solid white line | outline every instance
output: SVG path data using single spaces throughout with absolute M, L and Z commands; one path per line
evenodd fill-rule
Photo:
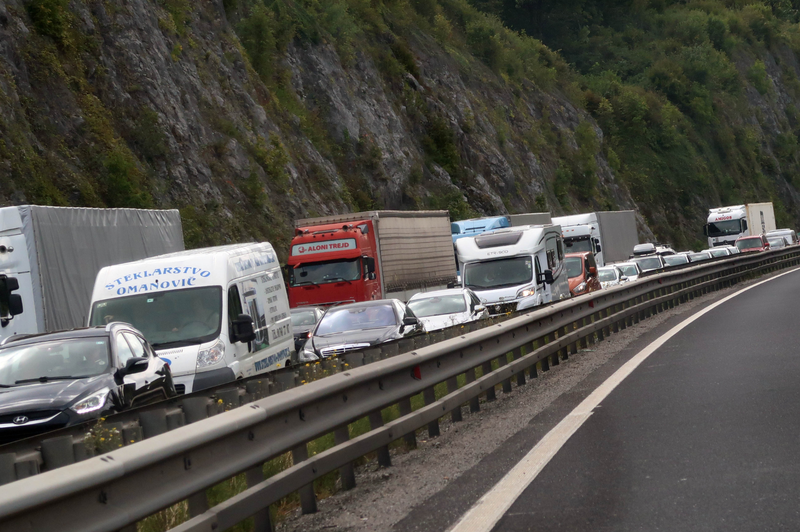
M 490 532 L 515 501 L 570 438 L 591 415 L 594 409 L 627 377 L 645 360 L 662 345 L 690 324 L 712 310 L 744 292 L 770 281 L 800 270 L 796 268 L 737 291 L 691 316 L 671 329 L 638 353 L 621 367 L 583 401 L 526 454 L 524 458 L 470 509 L 461 518 L 450 530 L 450 532 Z

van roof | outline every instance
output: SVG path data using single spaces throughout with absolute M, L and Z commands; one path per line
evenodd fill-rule
M 561 228 L 557 225 L 527 225 L 516 227 L 499 229 L 483 233 L 477 236 L 462 238 L 456 241 L 456 247 L 458 258 L 463 262 L 497 259 L 511 256 L 531 251 L 536 246 L 540 244 L 545 234 L 552 233 L 561 236 Z M 501 250 L 504 254 L 498 254 Z
M 258 243 L 254 242 L 242 243 L 232 244 L 203 248 L 193 249 L 176 252 L 155 256 L 128 263 L 126 264 L 132 264 L 146 262 L 151 262 L 155 260 L 179 258 L 179 259 L 188 258 L 196 256 L 204 256 L 217 254 L 232 257 L 253 251 L 256 246 L 265 246 L 268 250 L 273 251 L 272 246 L 267 242 Z

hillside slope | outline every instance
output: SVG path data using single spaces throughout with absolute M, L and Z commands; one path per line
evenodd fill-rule
M 567 64 L 537 41 L 517 36 L 461 0 L 446 3 L 370 2 L 359 0 L 317 1 L 189 0 L 30 0 L 4 0 L 0 5 L 0 199 L 4 201 L 96 206 L 175 207 L 182 209 L 189 246 L 265 237 L 285 249 L 293 218 L 366 208 L 448 208 L 456 216 L 552 209 L 556 214 L 580 208 L 634 208 L 628 189 L 618 183 L 604 153 L 603 132 L 585 109 Z

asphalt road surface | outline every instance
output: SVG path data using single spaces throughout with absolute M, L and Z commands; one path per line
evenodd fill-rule
M 800 272 L 794 272 L 748 290 L 698 318 L 659 348 L 607 396 L 510 507 L 495 526 L 494 531 L 603 531 L 800 530 Z

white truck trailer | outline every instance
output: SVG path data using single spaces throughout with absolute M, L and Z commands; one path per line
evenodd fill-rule
M 102 267 L 184 249 L 181 221 L 178 210 L 104 209 L 57 207 L 27 205 L 0 208 L 0 278 L 11 279 L 18 286 L 13 295 L 21 296 L 22 312 L 12 318 L 7 315 L 0 319 L 0 339 L 16 334 L 49 332 L 84 326 L 96 276 Z
M 565 298 L 570 297 L 566 271 L 563 260 L 564 250 L 560 227 L 556 225 L 543 225 L 506 228 L 484 233 L 478 236 L 460 239 L 455 243 L 462 274 L 462 286 L 473 290 L 493 315 L 522 310 Z
M 709 248 L 717 246 L 733 245 L 738 238 L 745 236 L 751 236 L 763 234 L 776 229 L 776 223 L 772 202 L 755 203 L 716 208 L 710 209 L 706 225 L 704 227 L 704 234 L 707 238 Z
M 525 213 L 508 215 L 507 217 L 512 227 L 531 225 L 547 225 L 553 223 L 550 212 L 542 212 L 540 213 Z
M 552 218 L 552 223 L 562 226 L 564 241 L 568 252 L 593 251 L 598 266 L 602 267 L 609 263 L 628 260 L 634 246 L 639 244 L 635 213 L 632 209 L 625 211 L 604 211 L 558 217 Z

